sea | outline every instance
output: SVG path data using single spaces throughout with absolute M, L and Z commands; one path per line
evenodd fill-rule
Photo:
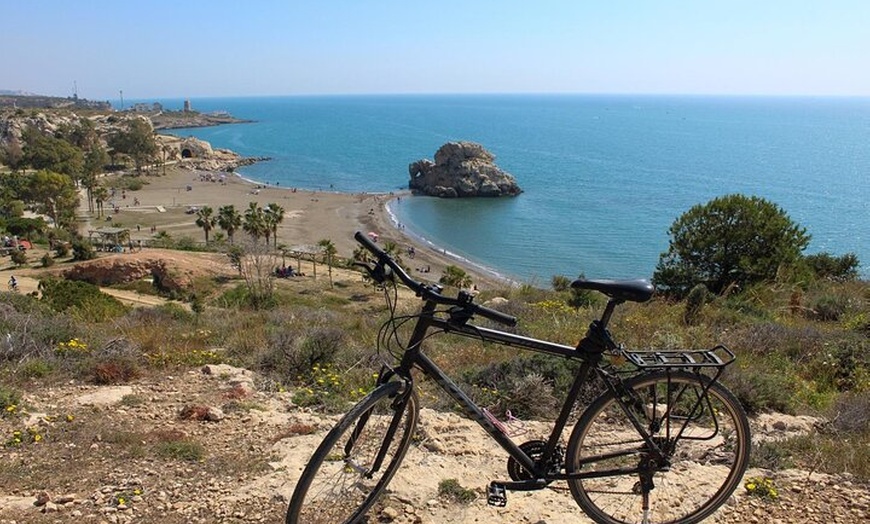
M 813 237 L 806 253 L 857 254 L 864 279 L 870 274 L 870 98 L 581 95 L 386 95 L 382 96 L 311 96 L 190 99 L 192 109 L 202 112 L 225 111 L 250 123 L 171 131 L 180 136 L 194 136 L 245 155 L 271 158 L 238 171 L 247 179 L 283 187 L 352 193 L 399 193 L 407 190 L 409 162 L 432 157 L 445 142 L 464 140 L 478 142 L 495 155 L 497 165 L 514 176 L 524 191 L 519 197 L 490 199 L 442 199 L 404 194 L 389 205 L 394 221 L 407 233 L 456 258 L 457 262 L 519 282 L 546 286 L 554 275 L 600 278 L 650 278 L 669 243 L 668 227 L 684 212 L 719 196 L 736 193 L 758 196 L 774 202 Z M 183 100 L 158 100 L 168 109 L 181 109 Z

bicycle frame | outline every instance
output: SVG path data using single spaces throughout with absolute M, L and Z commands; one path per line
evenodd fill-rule
M 411 369 L 418 368 L 425 375 L 433 379 L 443 391 L 461 406 L 465 414 L 472 419 L 514 459 L 535 477 L 531 480 L 503 483 L 505 487 L 513 490 L 538 489 L 555 480 L 580 479 L 639 472 L 638 469 L 616 471 L 566 474 L 546 470 L 556 451 L 574 404 L 582 387 L 586 384 L 591 370 L 599 368 L 603 352 L 586 352 L 574 347 L 464 323 L 460 325 L 435 315 L 436 302 L 427 301 L 422 309 L 398 368 L 390 370 L 389 375 L 395 373 L 408 382 L 412 382 Z M 472 338 L 505 346 L 519 348 L 582 362 L 548 438 L 541 458 L 536 462 L 495 425 L 479 406 L 423 352 L 422 344 L 429 331 L 434 329 L 449 334 Z M 650 452 L 661 456 L 662 452 L 634 414 L 619 400 Z M 616 388 L 609 380 L 604 380 L 607 387 L 616 393 Z M 607 319 L 615 304 L 608 304 L 605 315 Z

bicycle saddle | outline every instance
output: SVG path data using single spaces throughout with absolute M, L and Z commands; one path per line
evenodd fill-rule
M 577 279 L 572 282 L 571 287 L 579 289 L 588 289 L 598 291 L 613 299 L 625 301 L 644 302 L 651 298 L 655 290 L 651 283 L 643 279 L 621 280 L 603 280 Z

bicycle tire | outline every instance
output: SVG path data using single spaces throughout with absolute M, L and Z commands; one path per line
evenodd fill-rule
M 286 524 L 358 524 L 371 508 L 392 478 L 407 452 L 416 427 L 419 408 L 415 392 L 403 392 L 404 382 L 390 382 L 377 388 L 358 403 L 331 429 L 312 456 L 297 483 L 289 504 L 285 520 Z M 380 468 L 371 478 L 365 478 L 384 442 L 389 438 L 388 449 Z M 388 434 L 391 423 L 397 421 L 395 432 L 390 439 Z
M 624 384 L 627 395 L 635 399 L 633 411 L 660 446 L 673 447 L 669 467 L 656 470 L 651 479 L 653 489 L 645 489 L 639 473 L 610 475 L 599 478 L 571 479 L 568 483 L 574 499 L 589 517 L 599 524 L 619 524 L 645 522 L 690 524 L 700 522 L 718 509 L 740 484 L 748 464 L 751 444 L 748 420 L 740 403 L 726 388 L 704 376 L 684 371 L 657 371 L 634 377 Z M 644 441 L 613 393 L 608 391 L 595 400 L 582 414 L 570 436 L 565 467 L 569 474 L 638 467 L 650 456 L 643 452 Z M 644 491 L 648 493 L 649 512 L 645 514 L 643 507 Z M 593 462 L 591 457 L 604 454 L 608 456 Z M 706 387 L 707 401 L 700 400 Z M 666 399 L 670 408 L 662 407 Z

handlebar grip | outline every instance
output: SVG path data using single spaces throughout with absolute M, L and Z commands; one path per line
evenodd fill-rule
M 369 251 L 379 259 L 387 255 L 386 253 L 376 245 L 375 246 L 374 242 L 360 231 L 357 231 L 354 235 L 355 240 L 362 245 Z
M 494 321 L 510 326 L 515 326 L 517 323 L 517 318 L 483 306 L 476 305 L 474 313 Z

